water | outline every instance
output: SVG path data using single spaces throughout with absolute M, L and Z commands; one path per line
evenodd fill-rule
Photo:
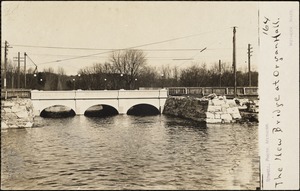
M 201 125 L 193 121 L 165 116 L 138 117 L 123 115 L 105 118 L 89 118 L 82 116 L 76 116 L 72 118 L 58 119 L 52 119 L 36 118 L 37 128 L 1 130 L 1 189 L 69 189 L 150 189 L 242 189 L 255 189 L 259 186 L 258 153 L 258 127 L 238 124 L 216 125 Z

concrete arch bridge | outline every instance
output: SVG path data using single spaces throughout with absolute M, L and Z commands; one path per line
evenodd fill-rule
M 31 91 L 31 99 L 35 113 L 36 115 L 40 115 L 43 110 L 52 106 L 58 105 L 65 106 L 70 108 L 74 111 L 76 115 L 83 115 L 90 107 L 98 105 L 104 105 L 109 106 L 115 109 L 120 114 L 126 114 L 129 109 L 137 105 L 148 105 L 154 107 L 161 113 L 163 112 L 165 102 L 167 98 L 168 94 L 166 89 L 161 89 L 159 90 L 102 90 L 88 91 L 84 90 L 68 91 L 39 91 L 35 90 Z

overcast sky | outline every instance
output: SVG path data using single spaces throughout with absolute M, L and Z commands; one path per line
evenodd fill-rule
M 40 72 L 45 67 L 51 67 L 56 71 L 58 66 L 63 67 L 68 74 L 76 74 L 80 68 L 97 63 L 103 63 L 108 60 L 110 49 L 120 49 L 132 47 L 137 47 L 145 51 L 148 65 L 159 67 L 163 65 L 176 66 L 183 68 L 189 66 L 193 63 L 207 63 L 208 66 L 221 60 L 228 63 L 232 63 L 232 27 L 237 26 L 236 38 L 237 56 L 237 68 L 247 67 L 247 45 L 251 43 L 253 47 L 252 67 L 256 69 L 258 29 L 258 2 L 153 2 L 98 2 L 73 2 L 69 1 L 57 2 L 22 2 L 14 1 L 12 2 L 2 2 L 2 48 L 6 39 L 13 48 L 9 49 L 9 59 L 16 57 L 18 52 L 26 52 L 38 66 Z M 80 58 L 75 57 L 95 54 L 96 55 Z M 33 66 L 28 60 L 28 67 Z M 63 60 L 69 58 L 77 59 Z M 183 59 L 194 59 L 192 60 L 181 60 Z

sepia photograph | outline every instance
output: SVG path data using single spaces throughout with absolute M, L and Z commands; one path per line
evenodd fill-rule
M 299 3 L 275 3 L 218 1 L 2 1 L 1 9 L 1 190 L 253 190 L 276 189 L 299 189 L 299 145 L 299 103 Z

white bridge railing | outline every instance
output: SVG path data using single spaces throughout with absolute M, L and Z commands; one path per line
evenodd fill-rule
M 145 99 L 162 98 L 166 98 L 168 94 L 166 89 L 162 89 L 160 90 L 88 90 L 66 91 L 39 91 L 35 90 L 31 91 L 31 99 L 34 100 L 61 100 L 94 99 Z

